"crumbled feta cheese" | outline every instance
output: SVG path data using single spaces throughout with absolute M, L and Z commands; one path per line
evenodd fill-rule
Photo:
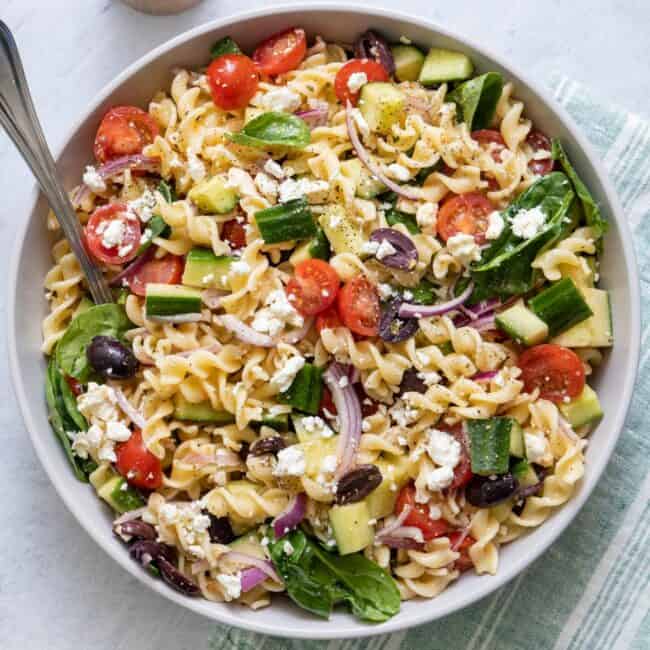
M 262 107 L 269 111 L 275 111 L 292 113 L 300 108 L 302 101 L 300 96 L 285 86 L 280 86 L 269 91 L 260 98 L 260 102 Z
M 278 196 L 279 187 L 278 183 L 272 178 L 264 172 L 259 172 L 255 177 L 254 181 L 257 188 L 261 194 L 268 198 L 274 199 Z
M 542 436 L 530 433 L 525 433 L 524 438 L 527 458 L 530 463 L 539 463 L 543 460 L 546 453 L 546 444 L 545 440 Z
M 492 240 L 499 238 L 503 230 L 505 224 L 503 219 L 498 211 L 493 211 L 488 217 L 488 227 L 486 231 L 485 235 L 487 239 Z
M 301 178 L 297 180 L 289 178 L 281 183 L 279 187 L 279 200 L 281 204 L 302 197 L 306 197 L 309 203 L 321 203 L 327 200 L 329 193 L 330 187 L 328 182 L 321 180 L 312 180 L 308 178 Z
M 288 390 L 294 380 L 296 375 L 305 364 L 305 359 L 300 356 L 294 356 L 287 360 L 283 366 L 275 372 L 271 380 L 279 389 L 281 393 Z
M 321 471 L 325 473 L 332 473 L 336 471 L 337 465 L 337 457 L 334 455 L 329 455 L 324 457 L 321 466 Z
M 122 245 L 126 232 L 126 225 L 122 219 L 113 219 L 107 223 L 105 228 L 102 233 L 102 245 L 106 248 L 114 248 Z
M 533 208 L 520 210 L 512 217 L 511 222 L 512 231 L 516 236 L 527 240 L 536 236 L 544 226 L 546 220 L 544 212 L 538 205 Z
M 276 476 L 301 476 L 305 473 L 306 465 L 306 460 L 303 450 L 297 445 L 293 445 L 283 449 L 278 452 L 277 456 L 278 462 L 272 473 Z
M 429 386 L 440 383 L 441 378 L 440 374 L 434 371 L 428 372 L 419 372 L 416 376 L 424 382 L 426 386 Z
M 187 169 L 190 176 L 195 183 L 202 181 L 206 175 L 206 171 L 204 163 L 198 158 L 195 154 L 189 153 L 187 163 Z
M 397 253 L 397 251 L 387 239 L 383 239 L 380 243 L 375 254 L 377 259 L 381 261 L 386 258 Z
M 144 223 L 148 222 L 150 220 L 157 205 L 156 195 L 147 188 L 140 197 L 132 201 L 129 201 L 127 205 L 127 209 L 129 213 L 134 215 Z
M 98 384 L 94 382 L 89 382 L 86 392 L 78 396 L 77 401 L 77 405 L 80 412 L 85 416 L 88 421 L 100 420 L 104 422 L 119 420 L 121 414 L 117 404 L 117 398 L 113 388 L 105 384 Z
M 121 246 L 118 250 L 118 255 L 121 257 L 125 257 L 133 250 L 134 246 L 133 244 L 127 244 L 129 245 Z
M 385 283 L 380 283 L 378 286 L 378 292 L 381 300 L 384 301 L 388 300 L 392 297 L 397 293 L 393 287 L 389 284 Z
M 241 594 L 241 575 L 239 572 L 235 575 L 221 574 L 217 575 L 217 579 L 224 589 L 224 596 L 227 602 L 238 598 Z
M 361 253 L 375 256 L 379 248 L 379 242 L 375 241 L 368 241 L 363 243 Z
M 396 180 L 404 182 L 410 180 L 410 172 L 407 168 L 400 164 L 396 163 L 393 163 L 387 166 L 387 172 L 390 177 Z
M 395 404 L 390 408 L 389 413 L 392 420 L 398 425 L 404 427 L 408 426 L 410 424 L 418 417 L 419 413 L 418 409 L 411 407 L 403 400 L 397 400 Z
M 176 523 L 179 513 L 179 511 L 176 505 L 167 503 L 164 503 L 159 509 L 158 513 L 160 520 L 164 523 L 168 524 L 172 524 Z
M 266 173 L 272 177 L 281 180 L 285 177 L 285 173 L 281 165 L 274 160 L 270 158 L 265 162 L 263 169 Z
M 210 525 L 210 519 L 208 515 L 202 514 L 198 514 L 193 517 L 192 522 L 192 526 L 195 532 L 201 533 L 202 532 L 207 531 Z
M 434 462 L 439 465 L 448 467 L 453 470 L 460 460 L 461 452 L 461 444 L 451 435 L 437 429 L 430 429 L 427 433 L 427 440 L 425 444 L 427 453 Z
M 433 520 L 437 520 L 441 518 L 442 517 L 442 513 L 441 508 L 434 504 L 430 504 L 429 507 L 429 517 Z
M 249 273 L 251 269 L 250 265 L 244 260 L 239 259 L 231 262 L 229 271 L 234 275 L 245 275 Z
M 334 433 L 332 430 L 322 418 L 318 416 L 306 416 L 301 419 L 301 424 L 308 433 L 314 434 L 324 438 L 332 437 Z
M 348 377 L 344 375 L 338 380 L 338 383 L 339 387 L 344 388 L 348 386 L 349 385 L 349 381 Z
M 432 229 L 436 226 L 438 209 L 437 205 L 433 203 L 424 203 L 419 205 L 416 211 L 416 220 L 419 226 L 424 229 Z
M 114 441 L 119 442 L 123 442 L 128 440 L 131 436 L 131 430 L 126 426 L 122 423 L 118 421 L 107 422 L 106 431 L 106 437 Z
M 448 487 L 452 483 L 454 476 L 454 472 L 452 468 L 447 466 L 441 466 L 429 472 L 426 476 L 426 485 L 429 490 L 433 492 L 439 491 Z
M 101 193 L 107 189 L 106 183 L 102 177 L 93 166 L 87 166 L 83 175 L 83 182 L 93 193 Z
M 267 333 L 271 336 L 275 336 L 284 329 L 287 324 L 296 327 L 300 327 L 304 324 L 304 319 L 294 308 L 288 300 L 284 291 L 280 289 L 269 292 L 265 302 L 266 307 L 257 311 L 252 322 L 252 327 L 257 331 L 263 333 Z
M 365 72 L 353 72 L 349 77 L 347 82 L 347 86 L 348 90 L 352 93 L 357 93 L 361 88 L 363 86 L 368 83 L 368 78 Z
M 283 551 L 286 555 L 290 555 L 294 552 L 294 548 L 290 541 L 286 540 L 283 544 Z
M 469 266 L 471 262 L 480 260 L 481 256 L 481 251 L 473 236 L 463 233 L 459 233 L 448 238 L 446 243 L 448 251 L 465 266 Z

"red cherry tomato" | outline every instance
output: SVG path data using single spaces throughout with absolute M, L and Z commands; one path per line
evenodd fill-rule
M 65 379 L 70 389 L 75 396 L 79 396 L 83 392 L 81 384 L 73 377 L 65 374 Z
M 225 110 L 240 109 L 246 107 L 250 100 L 257 92 L 259 79 L 257 70 L 253 61 L 248 57 L 242 54 L 225 54 L 213 60 L 206 72 L 213 100 L 216 105 Z
M 322 397 L 319 406 L 319 414 L 322 418 L 326 418 L 328 415 L 333 416 L 337 415 L 337 410 L 335 405 L 330 391 L 327 386 L 323 386 Z
M 141 430 L 135 429 L 128 440 L 116 445 L 115 450 L 117 458 L 116 467 L 119 473 L 126 478 L 128 483 L 137 487 L 152 490 L 159 488 L 162 484 L 163 475 L 160 460 L 147 449 L 142 438 Z
M 501 162 L 501 154 L 504 149 L 506 149 L 506 144 L 499 131 L 490 129 L 483 129 L 472 132 L 471 136 L 475 140 L 482 146 L 486 148 L 490 151 L 493 158 L 496 162 Z
M 161 259 L 153 259 L 145 263 L 128 281 L 131 292 L 139 296 L 146 296 L 146 285 L 150 283 L 167 284 L 179 284 L 182 278 L 184 267 L 184 261 L 183 257 L 172 255 L 167 255 Z
M 552 144 L 549 138 L 541 132 L 536 130 L 531 130 L 526 139 L 527 144 L 531 147 L 534 152 L 545 151 L 551 152 L 552 148 Z M 537 175 L 545 175 L 551 172 L 554 167 L 554 161 L 549 154 L 549 157 L 537 160 L 533 159 L 529 161 L 528 166 L 531 172 Z
M 232 249 L 239 249 L 246 246 L 246 226 L 245 222 L 240 222 L 237 218 L 224 222 L 222 227 L 221 236 L 223 240 L 227 241 Z
M 325 261 L 318 259 L 308 259 L 298 264 L 295 268 L 294 275 L 287 284 L 286 290 L 288 299 L 297 311 L 306 316 L 312 316 L 324 311 L 334 304 L 339 288 L 340 280 L 334 268 Z
M 538 387 L 540 391 L 540 397 L 558 403 L 563 402 L 565 397 L 571 399 L 581 394 L 585 384 L 585 374 L 583 365 L 579 357 L 570 349 L 551 343 L 534 346 L 528 349 L 521 354 L 517 363 L 522 372 L 521 377 L 527 392 L 531 392 Z
M 460 195 L 456 195 L 449 198 L 443 203 L 438 214 L 437 227 L 438 236 L 446 242 L 451 237 L 459 233 L 473 235 L 477 244 L 482 245 L 486 240 L 485 235 L 488 225 L 488 215 L 494 211 L 492 204 L 483 194 L 476 192 L 470 192 Z
M 339 290 L 338 303 L 338 311 L 344 325 L 354 333 L 364 336 L 376 336 L 378 332 L 380 313 L 379 297 L 375 286 L 364 276 L 359 275 L 348 282 Z
M 469 550 L 476 540 L 470 536 L 468 534 L 455 550 L 460 553 L 460 557 L 454 563 L 456 569 L 462 572 L 472 568 L 474 566 L 470 556 L 469 555 Z M 455 531 L 448 534 L 451 546 L 454 547 L 458 542 L 462 533 L 459 531 Z
M 152 117 L 145 111 L 135 106 L 119 106 L 110 109 L 103 117 L 96 134 L 94 145 L 94 154 L 98 162 L 103 163 L 114 158 L 127 155 L 132 155 L 141 153 L 144 147 L 152 142 L 159 133 L 159 127 Z
M 447 521 L 443 519 L 432 519 L 429 513 L 428 505 L 415 502 L 415 487 L 411 484 L 403 487 L 398 496 L 395 508 L 395 515 L 399 515 L 407 506 L 411 506 L 411 511 L 404 521 L 404 526 L 414 526 L 420 529 L 426 541 L 445 535 L 449 532 L 450 527 Z
M 298 28 L 292 28 L 272 36 L 260 44 L 255 50 L 252 57 L 260 74 L 274 76 L 288 72 L 298 67 L 305 57 L 307 49 L 307 39 L 304 29 Z
M 342 104 L 346 104 L 348 100 L 355 106 L 358 102 L 361 90 L 353 91 L 348 87 L 348 82 L 352 74 L 357 73 L 365 73 L 368 82 L 383 82 L 388 81 L 389 75 L 385 68 L 376 61 L 368 59 L 352 59 L 340 68 L 335 78 L 335 92 L 337 97 Z
M 137 218 L 127 212 L 127 205 L 120 203 L 113 203 L 97 208 L 91 216 L 84 229 L 84 234 L 87 247 L 91 255 L 98 261 L 109 264 L 124 264 L 137 256 L 141 235 L 140 223 Z M 104 238 L 109 228 L 111 234 L 114 228 L 120 244 L 112 246 L 105 246 Z
M 335 307 L 336 306 L 331 306 L 331 307 L 320 313 L 317 316 L 315 325 L 318 333 L 325 329 L 333 329 L 342 326 L 341 320 Z

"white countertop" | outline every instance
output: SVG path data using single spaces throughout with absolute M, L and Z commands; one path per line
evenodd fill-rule
M 207 648 L 214 624 L 148 591 L 123 571 L 96 546 L 63 506 L 37 461 L 15 405 L 5 364 L 0 371 L 0 437 L 2 441 L 0 459 L 0 647 L 4 650 L 62 650 L 90 648 L 94 650 Z M 647 73 L 650 51 L 647 28 L 650 23 L 650 4 L 645 0 L 490 0 L 456 0 L 450 3 L 436 3 L 425 0 L 383 0 L 386 6 L 398 5 L 402 11 L 422 15 L 483 42 L 494 51 L 533 71 L 558 70 L 590 86 L 596 93 L 631 110 L 649 115 L 650 77 Z M 170 37 L 209 19 L 262 5 L 254 0 L 209 0 L 181 16 L 152 17 L 136 13 L 114 0 L 1 0 L 0 16 L 16 34 L 34 97 L 48 140 L 55 147 L 91 97 L 129 63 Z M 25 212 L 33 180 L 8 139 L 0 132 L 0 240 L 7 251 L 12 246 L 13 226 Z M 6 314 L 1 314 L 1 347 L 6 348 L 4 333 Z M 4 311 L 5 282 L 0 285 L 0 310 Z

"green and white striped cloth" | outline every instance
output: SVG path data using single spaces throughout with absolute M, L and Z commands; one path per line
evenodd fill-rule
M 208 644 L 211 650 L 443 650 L 650 650 L 650 435 L 643 421 L 650 398 L 650 347 L 648 322 L 650 283 L 650 124 L 637 116 L 595 101 L 580 84 L 556 75 L 549 81 L 557 101 L 567 109 L 594 145 L 616 187 L 632 229 L 640 268 L 643 313 L 642 348 L 637 386 L 627 422 L 613 456 L 594 493 L 571 526 L 551 548 L 523 574 L 484 600 L 444 619 L 406 631 L 359 640 L 322 642 L 283 640 L 219 626 Z

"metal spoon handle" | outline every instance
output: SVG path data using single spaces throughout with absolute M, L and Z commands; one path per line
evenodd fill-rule
M 81 239 L 82 231 L 78 218 L 65 190 L 60 182 L 54 161 L 43 134 L 32 100 L 17 47 L 11 31 L 4 22 L 0 20 L 0 122 L 30 168 L 55 214 L 68 241 L 87 278 L 91 294 L 96 304 L 113 302 L 112 294 L 102 273 L 90 258 L 87 253 Z

